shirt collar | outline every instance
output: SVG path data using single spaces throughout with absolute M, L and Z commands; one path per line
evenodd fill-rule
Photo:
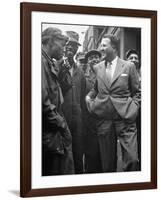
M 108 64 L 112 65 L 116 65 L 117 64 L 118 56 L 117 56 L 110 62 L 109 62 L 105 60 L 105 66 L 109 65 Z
M 111 61 L 111 65 L 116 65 L 118 58 L 118 56 L 116 56 L 114 60 Z

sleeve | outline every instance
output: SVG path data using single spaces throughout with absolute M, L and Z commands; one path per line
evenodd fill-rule
M 134 102 L 139 106 L 140 106 L 141 102 L 141 90 L 140 85 L 139 78 L 136 68 L 134 64 L 131 64 L 130 69 L 130 84 L 131 96 Z
M 65 128 L 65 121 L 64 119 L 57 111 L 56 105 L 52 104 L 48 93 L 48 89 L 47 76 L 45 72 L 45 64 L 46 63 L 42 62 L 42 105 L 43 117 L 44 119 L 50 127 L 55 130 L 55 128 Z

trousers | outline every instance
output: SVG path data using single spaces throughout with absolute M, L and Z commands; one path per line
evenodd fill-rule
M 137 136 L 137 132 L 136 123 L 134 122 L 128 122 L 121 119 L 115 120 L 117 119 L 112 119 L 114 120 L 100 120 L 97 132 L 98 136 L 99 145 L 100 147 L 101 159 L 102 167 L 104 172 L 115 172 L 117 169 L 117 139 L 119 139 L 121 147 L 122 154 L 123 168 L 124 171 L 138 171 L 139 162 L 138 159 L 138 155 Z

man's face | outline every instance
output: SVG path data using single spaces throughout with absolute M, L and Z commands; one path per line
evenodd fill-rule
M 68 42 L 68 43 L 65 47 L 65 55 L 69 58 L 73 58 L 76 53 L 78 49 L 78 47 L 77 43 L 73 42 Z
M 58 39 L 54 41 L 49 44 L 51 54 L 51 58 L 53 58 L 57 60 L 61 59 L 63 55 L 63 50 L 66 43 L 66 42 L 67 41 Z
M 77 62 L 78 69 L 79 67 L 81 70 L 85 72 L 87 66 L 84 62 L 82 63 L 79 59 Z
M 103 38 L 101 42 L 100 50 L 102 55 L 102 58 L 110 61 L 110 58 L 113 57 L 114 52 L 114 48 L 111 46 L 111 42 L 109 38 Z
M 83 69 L 85 65 L 84 60 L 80 59 L 77 59 L 77 66 L 82 69 Z
M 100 62 L 100 56 L 98 54 L 94 54 L 88 57 L 88 63 L 91 68 L 93 68 L 94 65 Z
M 130 54 L 130 55 L 127 60 L 128 60 L 134 63 L 136 66 L 137 68 L 139 65 L 139 59 L 137 54 L 134 53 Z

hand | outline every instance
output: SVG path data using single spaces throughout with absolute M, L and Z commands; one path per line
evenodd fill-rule
M 66 129 L 66 127 L 67 125 L 65 120 L 64 117 L 63 117 L 59 115 L 58 117 L 57 115 L 57 126 L 62 129 Z
M 87 108 L 89 112 L 90 114 L 91 112 L 91 102 L 92 102 L 90 97 L 87 95 L 85 98 Z
M 85 101 L 88 102 L 92 99 L 87 95 L 85 98 Z
M 67 57 L 64 57 L 63 60 L 64 60 L 63 64 L 66 69 L 68 70 L 72 68 L 72 66 L 71 66 Z

